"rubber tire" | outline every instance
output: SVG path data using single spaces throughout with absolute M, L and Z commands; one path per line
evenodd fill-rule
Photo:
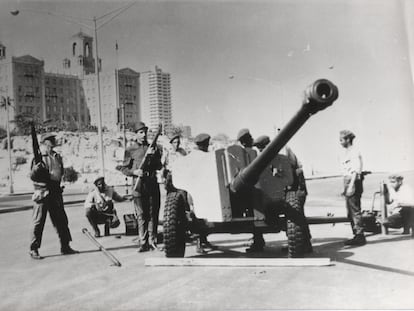
M 287 221 L 287 228 L 286 233 L 288 240 L 288 258 L 300 258 L 304 257 L 305 240 L 305 236 L 304 231 L 302 227 L 298 221 L 297 217 L 292 217 L 289 212 L 286 213 Z M 287 209 L 290 209 L 293 214 L 298 215 L 303 215 L 302 207 L 300 200 L 295 191 L 288 191 L 286 194 Z
M 164 229 L 163 233 L 164 235 L 164 248 L 166 257 L 184 257 L 185 251 L 185 235 L 187 224 L 185 213 L 185 200 L 180 192 L 174 191 L 167 194 L 166 202 L 164 209 L 164 221 L 163 225 Z

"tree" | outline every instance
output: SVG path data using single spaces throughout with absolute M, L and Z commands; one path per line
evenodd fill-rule
M 172 136 L 170 137 L 178 136 L 176 135 L 181 136 L 182 136 L 183 132 L 182 128 L 178 126 L 173 125 L 171 129 L 170 135 Z
M 25 135 L 26 135 L 30 134 L 31 128 L 31 123 L 33 120 L 33 116 L 31 115 L 23 114 L 19 114 L 15 116 L 14 121 L 16 125 L 16 129 L 15 130 L 16 134 Z

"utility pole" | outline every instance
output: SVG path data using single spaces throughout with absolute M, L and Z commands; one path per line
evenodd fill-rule
M 9 163 L 9 191 L 10 193 L 14 193 L 13 182 L 12 165 L 11 146 L 10 128 L 9 109 L 10 101 L 11 101 L 9 97 L 3 97 L 3 105 L 5 106 L 6 114 L 6 122 L 7 140 L 7 144 Z

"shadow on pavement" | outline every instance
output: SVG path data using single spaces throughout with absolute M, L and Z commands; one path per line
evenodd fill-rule
M 332 261 L 356 266 L 382 271 L 400 274 L 410 276 L 414 276 L 414 272 L 412 271 L 394 268 L 350 259 L 355 254 L 351 250 L 357 247 L 345 246 L 344 245 L 345 238 L 325 238 L 320 239 L 313 239 L 313 253 L 305 255 L 305 258 L 333 257 Z M 286 244 L 286 241 L 271 242 L 267 243 L 264 252 L 252 253 L 246 253 L 244 251 L 236 251 L 233 249 L 245 246 L 245 243 L 227 246 L 217 246 L 217 244 L 224 244 L 226 241 L 215 242 L 217 249 L 206 254 L 199 254 L 189 257 L 196 258 L 287 258 L 287 253 L 282 250 L 282 245 Z M 410 236 L 398 236 L 394 238 L 387 238 L 374 241 L 369 241 L 367 245 L 401 241 L 412 239 Z M 244 239 L 240 239 L 239 242 L 247 240 Z M 235 242 L 233 240 L 226 242 Z

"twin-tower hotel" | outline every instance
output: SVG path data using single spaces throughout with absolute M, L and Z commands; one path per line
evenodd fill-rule
M 13 120 L 20 115 L 28 115 L 39 121 L 50 120 L 67 128 L 83 129 L 91 125 L 97 126 L 99 121 L 98 108 L 98 98 L 95 60 L 93 50 L 93 38 L 80 31 L 70 39 L 69 53 L 62 63 L 61 74 L 44 72 L 44 61 L 29 55 L 17 57 L 7 55 L 6 47 L 0 43 L 0 99 L 9 98 L 11 103 L 9 111 L 9 120 Z M 106 130 L 120 130 L 124 126 L 128 128 L 141 120 L 147 123 L 151 131 L 156 129 L 161 122 L 166 133 L 170 132 L 172 128 L 171 91 L 170 74 L 164 72 L 156 66 L 154 70 L 141 73 L 130 68 L 115 69 L 111 71 L 101 72 L 102 64 L 99 58 L 98 63 L 100 82 L 102 125 Z M 0 115 L 0 126 L 5 127 L 7 120 L 4 111 Z M 11 123 L 12 129 L 16 123 Z

